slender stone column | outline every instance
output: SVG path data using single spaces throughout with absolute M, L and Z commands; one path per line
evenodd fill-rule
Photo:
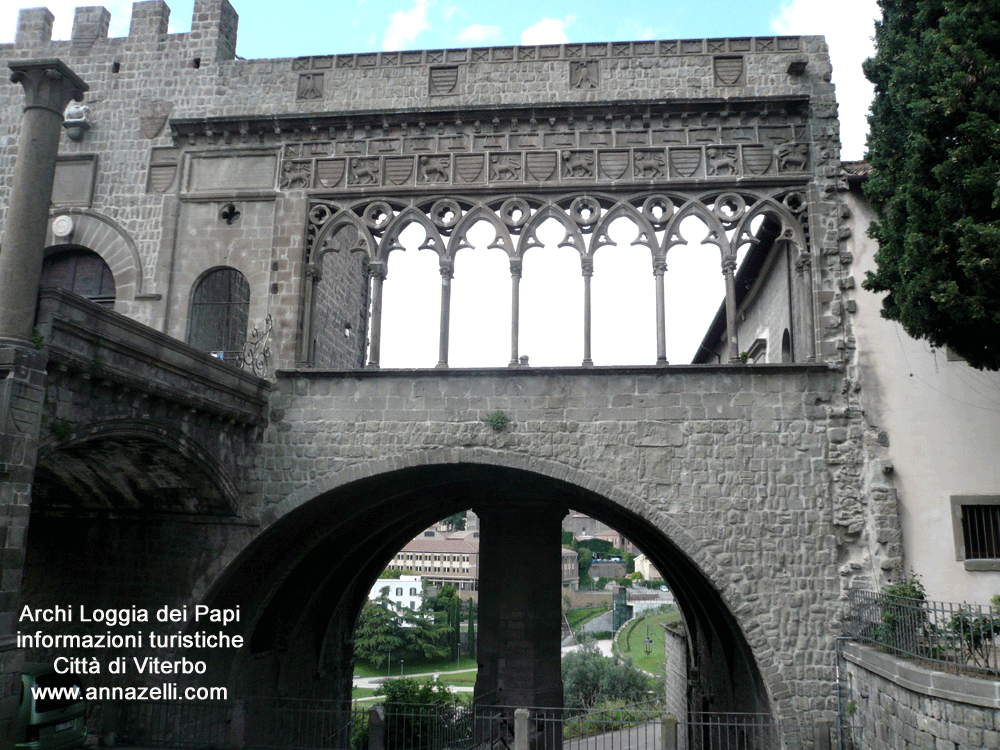
M 313 336 L 312 323 L 315 313 L 315 288 L 322 278 L 321 268 L 312 263 L 306 265 L 304 274 L 305 280 L 303 291 L 304 295 L 302 334 L 302 343 L 299 363 L 307 365 L 313 360 Z
M 451 283 L 454 273 L 453 261 L 442 259 L 440 263 L 440 273 L 442 278 L 441 291 L 439 336 L 439 360 L 437 364 L 437 368 L 447 368 L 450 326 L 450 301 Z
M 815 309 L 816 303 L 815 288 L 811 258 L 807 250 L 801 251 L 799 257 L 795 263 L 796 271 L 809 290 L 806 296 L 809 315 L 809 328 L 812 333 L 809 353 L 806 358 L 806 362 L 814 362 L 818 360 L 819 349 L 818 336 L 815 323 L 816 315 Z
M 387 275 L 387 268 L 385 262 L 371 262 L 368 267 L 373 279 L 370 344 L 369 351 L 368 368 L 379 368 L 381 319 L 382 309 L 383 283 Z
M 511 359 L 509 363 L 509 367 L 514 367 L 519 365 L 519 284 L 521 279 L 522 269 L 522 259 L 510 259 L 511 281 Z
M 736 263 L 735 258 L 728 258 L 723 261 L 723 273 L 725 277 L 726 299 L 727 343 L 727 350 L 729 362 L 739 361 L 738 340 L 736 326 L 736 306 L 735 275 Z
M 512 501 L 509 505 L 476 508 L 481 524 L 479 578 L 479 631 L 477 643 L 478 676 L 474 696 L 488 705 L 562 707 L 562 685 L 560 665 L 561 607 L 561 521 L 567 510 L 549 503 Z
M 64 110 L 71 100 L 81 101 L 89 86 L 59 60 L 10 61 L 11 80 L 24 86 L 26 102 L 22 117 L 20 138 L 0 252 L 0 339 L 30 340 L 34 321 L 54 175 Z
M 592 366 L 593 362 L 591 354 L 591 282 L 593 274 L 593 257 L 581 257 L 581 264 L 584 283 L 584 352 L 582 366 Z
M 656 288 L 656 324 L 657 346 L 657 364 L 667 364 L 665 334 L 665 298 L 664 277 L 667 267 L 665 259 L 654 259 L 653 266 Z

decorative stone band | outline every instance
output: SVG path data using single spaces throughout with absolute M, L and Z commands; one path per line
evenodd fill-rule
M 809 178 L 830 157 L 824 149 L 815 154 L 807 97 L 769 98 L 762 109 L 760 100 L 616 103 L 614 109 L 593 104 L 522 108 L 438 110 L 409 115 L 396 112 L 361 112 L 354 114 L 291 115 L 280 119 L 268 118 L 173 120 L 170 125 L 179 146 L 213 150 L 192 155 L 191 175 L 198 175 L 197 160 L 221 158 L 239 148 L 246 159 L 264 157 L 263 149 L 251 152 L 252 147 L 280 147 L 280 164 L 274 177 L 263 177 L 258 187 L 275 184 L 282 190 L 369 191 L 373 188 L 432 191 L 444 187 L 508 187 L 520 185 L 643 184 L 665 181 L 720 181 L 744 178 Z M 198 192 L 198 181 L 190 179 L 184 190 Z
M 295 58 L 291 62 L 293 71 L 320 71 L 330 69 L 350 69 L 457 64 L 532 62 L 552 60 L 584 60 L 617 59 L 715 54 L 756 54 L 797 53 L 802 51 L 802 39 L 797 36 L 755 37 L 591 43 L 425 50 L 349 54 Z

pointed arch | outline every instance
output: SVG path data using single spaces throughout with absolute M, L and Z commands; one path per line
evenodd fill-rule
M 328 247 L 326 243 L 345 226 L 352 226 L 358 232 L 358 243 L 350 252 L 363 252 L 369 261 L 374 260 L 373 248 L 377 248 L 378 244 L 370 231 L 354 212 L 349 209 L 343 209 L 324 222 L 319 231 L 313 244 L 309 261 L 314 262 L 321 255 L 331 250 L 337 252 L 339 248 Z
M 399 240 L 399 235 L 411 223 L 419 224 L 425 231 L 425 241 L 416 249 L 421 250 L 425 249 L 434 251 L 441 259 L 447 257 L 447 251 L 446 244 L 439 231 L 424 211 L 413 206 L 408 206 L 402 210 L 393 218 L 389 222 L 382 236 L 382 240 L 376 254 L 376 259 L 386 262 L 390 251 L 404 249 Z
M 588 254 L 592 257 L 599 248 L 613 243 L 607 233 L 612 223 L 619 218 L 626 218 L 635 223 L 637 230 L 637 235 L 631 246 L 644 246 L 650 249 L 651 254 L 655 257 L 659 250 L 659 246 L 653 226 L 644 215 L 632 205 L 625 201 L 620 201 L 610 208 L 593 228 Z
M 488 249 L 501 249 L 510 257 L 514 257 L 516 252 L 515 243 L 507 227 L 494 210 L 480 203 L 468 211 L 459 221 L 452 232 L 447 251 L 447 256 L 453 260 L 459 250 L 472 247 L 467 238 L 468 231 L 480 221 L 485 221 L 495 229 L 496 234 L 493 242 L 487 245 Z
M 544 244 L 537 237 L 537 230 L 547 219 L 553 218 L 565 228 L 566 234 L 563 239 L 558 243 L 557 247 L 571 247 L 577 250 L 583 258 L 586 254 L 586 243 L 581 231 L 570 218 L 565 211 L 552 203 L 548 203 L 533 214 L 524 225 L 518 244 L 516 256 L 522 258 L 528 249 L 540 247 Z

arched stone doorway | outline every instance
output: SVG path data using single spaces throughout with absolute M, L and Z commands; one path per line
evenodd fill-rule
M 214 607 L 241 607 L 243 632 L 250 644 L 249 651 L 227 665 L 233 689 L 265 695 L 343 699 L 350 697 L 354 624 L 370 587 L 392 557 L 410 539 L 434 521 L 471 506 L 484 516 L 483 545 L 489 532 L 490 514 L 520 512 L 526 530 L 548 509 L 557 531 L 564 511 L 571 506 L 615 527 L 634 541 L 664 573 L 679 602 L 691 634 L 695 684 L 692 688 L 700 709 L 716 711 L 771 713 L 773 692 L 782 688 L 764 678 L 774 657 L 748 607 L 726 576 L 671 519 L 638 499 L 622 496 L 606 483 L 563 466 L 513 457 L 497 457 L 500 464 L 441 462 L 429 457 L 426 463 L 408 468 L 375 465 L 369 476 L 329 487 L 315 487 L 307 500 L 305 493 L 289 498 L 275 513 L 269 527 L 232 563 L 204 601 Z M 490 604 L 484 599 L 503 595 L 482 583 L 480 594 L 480 645 L 487 637 Z M 558 674 L 558 636 L 553 657 L 542 645 L 535 663 Z M 554 616 L 559 622 L 558 532 L 556 536 Z M 509 542 L 512 531 L 509 520 L 500 525 Z

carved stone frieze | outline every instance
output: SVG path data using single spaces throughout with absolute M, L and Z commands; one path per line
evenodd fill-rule
M 265 147 L 271 139 L 279 141 L 278 189 L 437 189 L 455 186 L 619 184 L 669 180 L 732 180 L 746 178 L 805 179 L 822 166 L 813 163 L 814 140 L 805 99 L 789 99 L 754 108 L 738 102 L 696 106 L 659 103 L 617 109 L 614 115 L 590 105 L 546 110 L 484 111 L 434 112 L 432 120 L 398 114 L 371 115 L 356 119 L 319 115 L 276 126 L 273 120 L 199 123 L 200 131 L 170 123 L 189 146 L 225 147 L 238 132 L 243 143 L 255 135 Z M 157 188 L 167 179 L 166 170 L 158 170 Z

